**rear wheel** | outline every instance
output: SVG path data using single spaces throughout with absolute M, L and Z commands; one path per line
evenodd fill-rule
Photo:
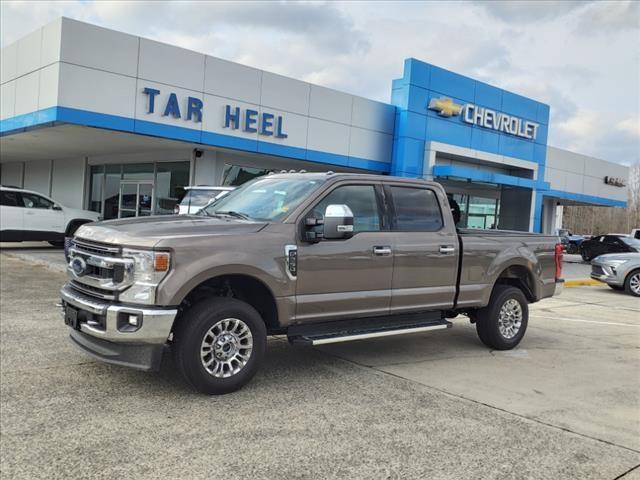
M 520 289 L 507 285 L 497 285 L 494 289 L 488 306 L 477 311 L 476 319 L 476 329 L 479 337 L 484 344 L 490 348 L 498 350 L 507 350 L 516 347 L 520 342 L 525 334 L 528 322 L 528 301 Z
M 636 270 L 629 273 L 625 281 L 625 290 L 632 295 L 636 296 L 640 296 L 640 270 Z
M 266 326 L 256 310 L 244 302 L 231 298 L 212 298 L 201 302 L 186 311 L 174 333 L 172 348 L 175 362 L 182 375 L 195 389 L 207 394 L 223 394 L 232 392 L 244 386 L 256 373 L 266 350 Z
M 591 258 L 590 252 L 586 249 L 581 249 L 580 253 L 583 260 L 588 262 L 589 261 L 590 261 L 592 257 Z

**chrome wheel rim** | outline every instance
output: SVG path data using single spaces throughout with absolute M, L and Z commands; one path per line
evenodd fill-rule
M 640 273 L 636 273 L 630 278 L 629 282 L 629 286 L 632 292 L 638 295 L 640 295 Z
M 200 353 L 202 365 L 209 374 L 217 378 L 227 378 L 237 374 L 247 365 L 252 353 L 252 335 L 248 326 L 241 320 L 233 318 L 228 318 L 219 321 L 210 328 L 204 336 L 201 345 Z
M 522 325 L 523 313 L 521 304 L 515 299 L 508 299 L 503 305 L 500 310 L 498 320 L 499 330 L 502 336 L 507 339 L 512 339 L 517 335 Z

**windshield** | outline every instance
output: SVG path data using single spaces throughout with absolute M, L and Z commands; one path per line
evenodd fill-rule
M 323 182 L 317 179 L 291 178 L 261 178 L 247 183 L 202 210 L 200 214 L 209 215 L 224 214 L 256 220 L 274 222 L 282 219 L 302 202 L 309 194 L 317 189 Z
M 623 242 L 632 247 L 636 248 L 640 248 L 640 240 L 630 237 L 619 237 Z
M 181 202 L 180 201 L 181 205 L 203 206 L 222 193 L 224 190 L 205 189 L 189 189 Z

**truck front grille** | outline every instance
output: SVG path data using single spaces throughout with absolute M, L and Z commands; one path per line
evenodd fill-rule
M 121 247 L 80 239 L 73 239 L 69 247 L 70 267 L 67 269 L 71 288 L 85 295 L 111 301 L 117 300 L 118 292 L 124 290 L 133 283 L 133 261 L 129 259 L 123 259 Z M 74 271 L 74 266 L 79 268 Z
M 104 289 L 78 282 L 77 280 L 71 280 L 68 285 L 73 289 L 85 295 L 102 299 L 107 300 L 115 301 L 117 293 L 111 290 Z
M 85 253 L 90 255 L 93 254 L 100 256 L 119 257 L 121 253 L 121 249 L 120 248 L 96 242 L 89 242 L 85 240 L 73 239 L 71 244 L 71 248 L 74 248 L 80 252 Z

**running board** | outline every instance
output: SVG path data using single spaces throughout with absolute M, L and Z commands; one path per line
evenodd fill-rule
M 415 319 L 411 322 L 404 321 L 383 323 L 379 321 L 370 322 L 362 321 L 359 325 L 352 322 L 348 326 L 334 321 L 330 332 L 326 325 L 315 331 L 310 329 L 311 325 L 307 326 L 306 331 L 298 331 L 290 329 L 288 336 L 290 343 L 298 345 L 320 345 L 353 341 L 430 331 L 451 328 L 453 324 L 443 319 L 416 321 Z

